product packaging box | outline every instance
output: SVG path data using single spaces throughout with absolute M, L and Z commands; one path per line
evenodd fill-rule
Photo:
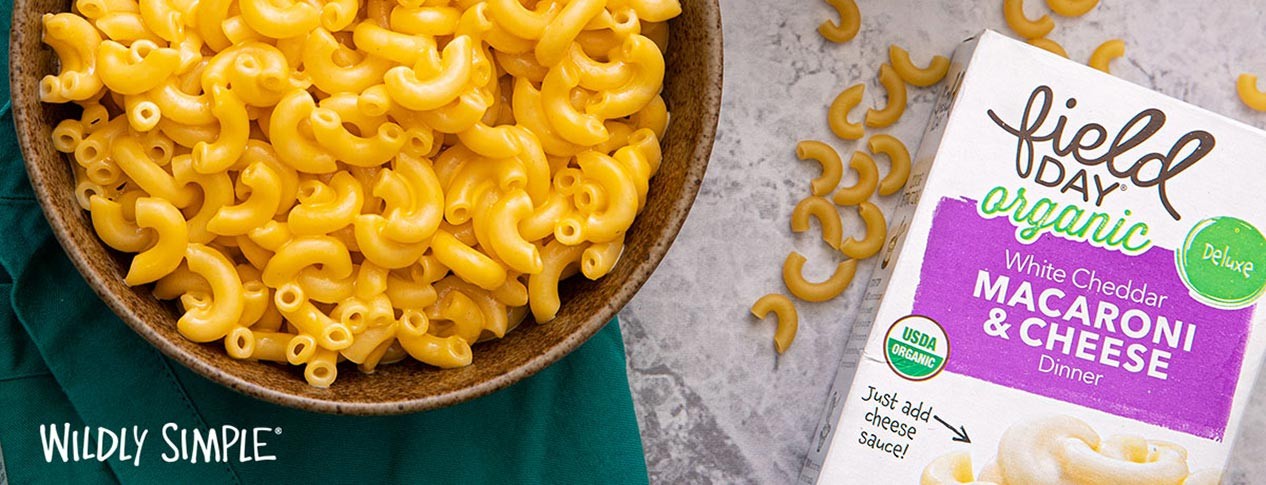
M 1266 275 L 1266 132 L 1184 103 L 989 31 L 961 45 L 917 154 L 913 177 L 895 214 L 881 275 L 869 283 L 878 308 L 848 392 L 836 389 L 805 471 L 823 483 L 949 484 L 1216 484 L 1226 461 L 1266 347 L 1266 323 L 1260 310 Z

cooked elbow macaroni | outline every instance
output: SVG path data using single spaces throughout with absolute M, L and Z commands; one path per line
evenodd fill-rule
M 1058 415 L 1035 418 L 1010 426 L 999 441 L 996 461 L 983 467 L 978 475 L 973 474 L 970 453 L 954 452 L 938 457 L 924 468 L 920 483 L 926 485 L 963 484 L 990 485 L 1041 484 L 1091 485 L 1108 484 L 1190 485 L 1219 483 L 1221 473 L 1216 470 L 1203 470 L 1193 473 L 1189 467 L 1186 450 L 1176 444 L 1129 435 L 1115 435 L 1103 440 L 1089 425 L 1074 417 Z
M 625 247 L 625 234 L 642 209 L 663 156 L 659 146 L 670 119 L 662 94 L 668 21 L 682 12 L 679 0 L 576 0 L 525 5 L 518 1 L 205 0 L 191 4 L 169 0 L 77 0 L 74 12 L 43 16 L 44 40 L 60 58 L 58 70 L 40 81 L 43 102 L 79 104 L 83 116 L 62 121 L 53 130 L 54 147 L 73 161 L 77 199 L 106 245 L 135 255 L 124 279 L 130 286 L 155 282 L 154 296 L 177 300 L 183 311 L 176 328 L 196 343 L 221 340 L 230 357 L 302 365 L 308 383 L 326 388 L 338 377 L 338 363 L 348 359 L 364 371 L 408 357 L 443 369 L 471 364 L 474 343 L 503 336 L 530 311 L 543 324 L 560 312 L 559 281 L 579 272 L 594 280 L 613 271 Z

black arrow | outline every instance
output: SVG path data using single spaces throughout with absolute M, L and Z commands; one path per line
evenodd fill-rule
M 956 442 L 971 443 L 971 441 L 966 431 L 964 426 L 960 426 L 956 429 L 951 425 L 936 415 L 932 417 L 956 435 L 952 440 Z

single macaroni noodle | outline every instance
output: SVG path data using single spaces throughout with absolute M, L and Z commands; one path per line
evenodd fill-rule
M 836 150 L 829 145 L 819 141 L 806 140 L 798 143 L 796 149 L 796 155 L 801 160 L 813 159 L 821 165 L 821 174 L 816 178 L 812 180 L 812 193 L 817 196 L 827 195 L 837 187 L 843 175 L 843 167 L 842 162 Z
M 557 286 L 563 275 L 569 268 L 579 263 L 584 253 L 584 248 L 577 246 L 570 246 L 555 240 L 545 245 L 540 251 L 542 256 L 543 268 L 542 272 L 528 276 L 527 290 L 529 297 L 529 305 L 533 316 L 539 321 L 548 321 L 553 319 L 561 307 L 561 302 Z
M 775 313 L 777 320 L 776 330 L 773 339 L 776 351 L 780 354 L 784 353 L 790 346 L 794 340 L 798 329 L 798 314 L 794 303 L 785 295 L 774 293 L 759 298 L 751 307 L 752 314 L 759 319 L 763 319 L 771 312 Z
M 1076 17 L 1084 15 L 1095 8 L 1098 4 L 1100 0 L 1046 0 L 1047 6 L 1054 12 L 1059 15 L 1067 17 Z
M 1110 73 L 1110 62 L 1114 59 L 1122 56 L 1125 51 L 1125 42 L 1120 39 L 1113 39 L 1103 43 L 1096 48 L 1090 57 L 1088 64 L 1092 67 L 1106 73 Z
M 619 239 L 608 242 L 594 244 L 590 246 L 582 253 L 581 270 L 585 277 L 594 280 L 603 277 L 611 271 L 622 255 L 625 246 L 623 235 Z M 519 285 L 516 290 L 522 289 L 526 300 L 526 288 Z
M 909 179 L 911 168 L 911 160 L 909 152 L 905 145 L 898 139 L 890 135 L 884 134 L 873 135 L 867 142 L 870 152 L 875 155 L 884 154 L 890 159 L 890 171 L 878 183 L 878 193 L 883 196 L 892 195 L 901 189 Z
M 831 42 L 844 43 L 853 39 L 859 33 L 861 22 L 861 15 L 855 0 L 824 0 L 837 11 L 840 19 L 838 23 L 830 20 L 823 21 L 818 28 L 820 35 Z
M 883 213 L 878 207 L 869 202 L 863 202 L 858 205 L 858 212 L 865 225 L 865 239 L 859 240 L 849 237 L 840 244 L 840 251 L 848 257 L 856 259 L 865 259 L 878 253 L 887 238 L 887 227 Z
M 1043 15 L 1035 20 L 1031 20 L 1025 15 L 1023 0 L 1003 0 L 1003 13 L 1005 21 L 1010 28 L 1024 39 L 1029 40 L 1045 37 L 1054 29 L 1055 25 L 1049 15 Z
M 168 201 L 160 198 L 142 197 L 134 200 L 136 227 L 152 229 L 155 233 L 153 243 L 134 257 L 125 278 L 126 283 L 132 286 L 153 282 L 174 271 L 184 259 L 184 252 L 188 242 L 188 229 L 184 216 Z
M 837 206 L 852 206 L 864 203 L 875 191 L 879 183 L 878 168 L 872 157 L 861 151 L 856 151 L 850 161 L 850 167 L 858 173 L 858 180 L 853 186 L 841 188 L 834 194 L 833 200 Z
M 1257 87 L 1258 79 L 1256 75 L 1246 73 L 1239 76 L 1237 80 L 1236 90 L 1241 101 L 1247 106 L 1258 111 L 1266 111 L 1266 93 L 1264 93 Z
M 927 67 L 921 68 L 915 65 L 911 60 L 908 51 L 896 45 L 890 45 L 889 50 L 889 62 L 895 72 L 904 82 L 917 87 L 928 87 L 938 83 L 947 75 L 950 65 L 950 60 L 944 56 L 937 55 L 932 58 Z
M 787 256 L 782 269 L 784 284 L 793 296 L 808 302 L 820 302 L 829 300 L 841 294 L 851 282 L 856 270 L 857 260 L 851 259 L 839 263 L 834 272 L 829 278 L 821 282 L 812 282 L 805 279 L 803 275 L 803 267 L 807 261 L 804 256 L 796 252 L 792 252 Z
M 864 84 L 858 84 L 844 90 L 836 96 L 830 105 L 828 111 L 828 124 L 832 132 L 841 139 L 850 140 L 856 140 L 864 137 L 864 128 L 862 124 L 849 121 L 848 117 L 851 111 L 860 104 L 864 93 Z
M 1043 37 L 1039 38 L 1033 38 L 1028 40 L 1029 44 L 1047 51 L 1065 58 L 1069 58 L 1069 56 L 1065 49 L 1058 43 L 1050 39 Z
M 870 127 L 877 128 L 884 128 L 892 125 L 903 115 L 907 105 L 907 95 L 906 84 L 890 64 L 883 64 L 880 70 L 879 79 L 887 94 L 887 103 L 883 109 L 869 109 L 865 116 L 865 124 Z
M 821 229 L 821 236 L 828 246 L 838 250 L 842 241 L 842 221 L 835 205 L 825 198 L 818 196 L 811 196 L 800 201 L 795 207 L 791 215 L 790 224 L 793 233 L 802 233 L 808 230 L 810 216 L 817 220 Z

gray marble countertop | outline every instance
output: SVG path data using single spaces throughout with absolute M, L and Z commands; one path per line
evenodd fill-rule
M 634 300 L 620 313 L 628 351 L 630 379 L 652 480 L 657 483 L 790 483 L 796 478 L 837 367 L 862 288 L 858 285 L 831 302 L 800 305 L 801 325 L 794 347 L 778 358 L 770 344 L 774 325 L 753 320 L 748 306 L 762 294 L 782 288 L 780 273 L 783 258 L 793 248 L 818 262 L 830 257 L 814 231 L 794 236 L 787 227 L 790 212 L 818 170 L 815 163 L 796 160 L 793 145 L 802 138 L 829 141 L 845 154 L 856 148 L 833 137 L 825 124 L 825 107 L 840 90 L 859 81 L 869 82 L 866 103 L 883 105 L 883 91 L 874 80 L 892 42 L 906 47 L 920 65 L 934 53 L 948 55 L 959 41 L 988 27 L 1008 34 L 999 1 L 925 0 L 858 0 L 864 18 L 860 36 L 841 46 L 824 41 L 815 30 L 820 21 L 836 15 L 823 1 L 722 0 L 725 47 L 725 80 L 722 113 L 709 170 L 692 212 L 668 256 Z M 1266 11 L 1259 0 L 1229 0 L 1197 3 L 1154 0 L 1106 0 L 1082 18 L 1055 18 L 1057 26 L 1051 37 L 1064 45 L 1072 58 L 1085 62 L 1096 45 L 1113 37 L 1126 40 L 1127 54 L 1112 65 L 1117 76 L 1253 125 L 1266 127 L 1266 115 L 1242 107 L 1235 93 L 1235 78 L 1242 72 L 1266 73 Z M 1266 384 L 1259 382 L 1226 476 L 1227 483 L 1266 483 Z M 889 132 L 915 146 L 929 117 L 932 90 L 911 88 L 908 112 Z M 1027 0 L 1030 17 L 1047 11 L 1043 1 Z M 805 270 L 810 278 L 824 278 L 831 264 Z M 845 232 L 862 227 L 856 216 L 845 216 Z M 873 259 L 858 269 L 858 280 L 873 270 Z M 889 209 L 895 201 L 889 197 L 879 203 Z

